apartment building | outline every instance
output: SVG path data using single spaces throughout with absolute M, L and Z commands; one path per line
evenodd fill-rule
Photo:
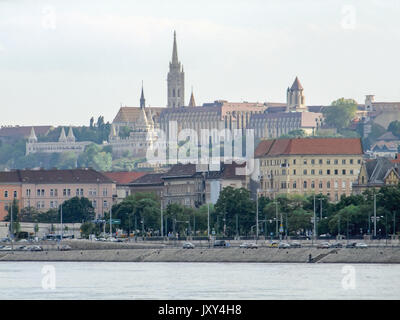
M 349 196 L 352 192 L 352 185 L 357 180 L 361 168 L 363 152 L 360 138 L 296 138 L 294 139 L 278 139 L 261 141 L 255 150 L 255 156 L 258 160 L 260 173 L 259 180 L 259 195 L 273 197 L 279 194 L 325 194 L 333 201 L 339 201 L 341 195 Z
M 114 193 L 116 189 L 115 182 L 101 173 L 89 168 L 81 168 L 83 169 L 60 170 L 17 170 L 10 172 L 0 172 L 0 185 L 1 199 L 15 197 L 18 201 L 19 208 L 29 207 L 33 207 L 40 211 L 46 211 L 50 209 L 56 209 L 65 201 L 76 196 L 88 198 L 92 203 L 97 217 L 102 216 L 104 212 L 108 212 L 113 202 Z M 6 207 L 10 202 L 6 202 L 0 205 L 0 219 L 3 220 L 6 214 Z

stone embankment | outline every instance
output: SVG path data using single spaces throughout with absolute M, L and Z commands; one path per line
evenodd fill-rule
M 12 252 L 0 252 L 0 261 L 82 261 L 105 262 L 230 262 L 235 263 L 239 262 L 260 263 L 379 263 L 400 263 L 400 247 L 372 247 L 360 249 L 349 248 L 329 249 L 320 249 L 309 247 L 282 249 L 262 247 L 257 249 L 243 249 L 238 247 L 220 248 L 201 248 L 189 249 L 160 247 L 142 248 L 135 246 L 105 243 L 105 248 L 95 248 L 86 243 L 87 248 L 75 248 L 69 251 L 47 250 L 39 252 L 16 251 Z

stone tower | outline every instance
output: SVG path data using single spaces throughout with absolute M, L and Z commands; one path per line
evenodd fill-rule
M 286 112 L 305 111 L 307 111 L 307 108 L 305 104 L 305 97 L 303 91 L 304 90 L 300 82 L 297 77 L 296 77 L 292 86 L 292 87 L 287 89 L 287 103 Z
M 177 48 L 176 37 L 176 33 L 174 30 L 174 40 L 173 45 L 172 60 L 169 65 L 169 69 L 167 81 L 168 91 L 168 108 L 175 108 L 184 106 L 184 89 L 185 91 L 184 82 L 184 74 L 183 67 L 178 60 Z

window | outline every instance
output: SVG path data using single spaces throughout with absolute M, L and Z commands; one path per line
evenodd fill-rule
M 70 196 L 71 194 L 71 189 L 67 189 L 67 196 Z
M 311 159 L 311 164 L 314 165 L 315 164 L 315 160 L 313 159 Z
M 40 206 L 40 201 L 37 201 L 36 206 L 37 209 L 40 209 L 41 205 Z
M 54 195 L 54 189 L 50 189 L 50 196 L 53 197 Z
M 358 164 L 361 164 L 361 160 L 359 158 L 357 161 Z
M 335 175 L 338 175 L 338 169 L 335 169 L 334 172 Z
M 342 181 L 342 189 L 345 189 L 346 187 L 346 181 Z
M 329 165 L 330 165 L 331 162 L 329 158 L 327 161 L 328 166 Z
M 97 201 L 95 200 L 92 201 L 92 205 L 95 209 L 97 206 Z
M 322 176 L 323 172 L 320 168 L 319 173 L 320 176 L 321 174 Z
M 322 189 L 323 187 L 323 185 L 322 181 L 319 181 L 319 189 Z
M 104 208 L 107 208 L 108 207 L 108 203 L 107 200 L 104 200 L 103 203 Z
M 338 159 L 334 159 L 334 164 L 338 164 Z
M 76 191 L 76 196 L 79 196 L 79 188 L 77 188 Z
M 41 189 L 41 196 L 45 196 L 45 190 L 43 189 Z
M 321 164 L 323 164 L 323 160 L 321 159 L 319 159 L 319 164 L 323 165 Z
M 334 181 L 334 188 L 337 189 L 338 187 L 338 181 Z
M 307 175 L 307 169 L 304 169 L 303 172 L 304 175 Z
M 327 189 L 330 189 L 331 185 L 330 181 L 328 181 L 327 184 Z
M 353 159 L 350 159 L 350 164 L 353 164 Z
M 14 194 L 14 198 L 17 198 L 17 191 L 14 191 L 13 196 Z
M 296 169 L 293 169 L 293 175 L 296 175 Z
M 330 175 L 331 171 L 330 173 L 330 169 L 327 169 L 327 175 Z
M 342 171 L 342 175 L 346 175 L 346 170 L 344 168 Z
M 342 159 L 342 164 L 345 165 L 346 163 L 346 159 Z
M 313 180 L 311 183 L 311 188 L 314 189 L 315 187 L 315 183 Z
M 37 189 L 37 196 L 40 196 L 40 189 Z
M 26 196 L 30 197 L 31 193 L 31 191 L 32 190 L 28 189 L 26 191 Z
M 335 201 L 338 201 L 338 195 L 339 194 L 335 193 Z
M 6 191 L 8 190 L 4 191 L 4 197 L 7 198 L 8 196 L 8 191 Z
M 362 176 L 362 184 L 366 183 L 365 182 L 365 178 L 366 177 Z
M 107 196 L 107 188 L 103 188 L 103 196 Z
M 295 180 L 293 183 L 293 189 L 296 189 L 297 188 L 297 184 Z
M 307 187 L 307 181 L 304 181 L 303 184 L 303 188 L 306 189 Z
M 315 170 L 313 168 L 311 171 L 311 175 L 315 175 Z
M 282 182 L 281 185 L 281 189 L 286 189 L 286 182 Z
M 304 159 L 303 162 L 304 165 L 307 165 L 307 159 Z
M 293 163 L 295 166 L 296 162 L 296 159 L 293 159 Z
M 82 187 L 80 190 L 80 196 L 83 196 L 84 195 L 84 191 Z
M 350 175 L 353 175 L 354 173 L 354 171 L 352 170 L 350 170 Z

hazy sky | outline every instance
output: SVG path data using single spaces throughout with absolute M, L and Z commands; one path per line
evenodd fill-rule
M 75 0 L 0 0 L 0 91 L 1 125 L 37 125 L 41 124 L 66 125 L 88 125 L 90 117 L 102 115 L 111 122 L 121 105 L 139 106 L 141 83 L 143 79 L 147 106 L 165 106 L 167 102 L 166 78 L 172 51 L 173 29 L 177 30 L 178 56 L 184 66 L 187 104 L 193 85 L 196 104 L 222 99 L 233 101 L 285 102 L 287 89 L 297 74 L 305 90 L 306 103 L 310 105 L 327 104 L 339 97 L 353 98 L 362 103 L 366 94 L 375 94 L 378 101 L 400 101 L 400 0 L 329 1 L 311 0 L 210 0 L 159 0 L 133 1 Z

